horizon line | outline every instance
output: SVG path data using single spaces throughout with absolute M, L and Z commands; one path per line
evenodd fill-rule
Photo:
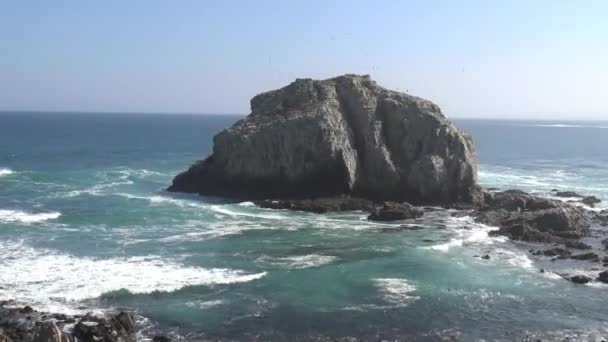
M 0 109 L 0 114 L 11 113 L 23 113 L 58 114 L 104 114 L 119 115 L 123 114 L 150 115 L 182 115 L 205 116 L 246 116 L 250 114 L 239 113 L 219 112 L 216 113 L 212 112 L 153 112 L 131 111 L 105 111 L 71 110 L 25 110 L 21 109 L 17 110 L 5 109 Z M 511 117 L 506 116 L 494 117 L 487 117 L 462 115 L 451 115 L 449 116 L 444 114 L 449 120 L 454 119 L 485 120 L 502 120 L 525 121 L 546 121 L 550 120 L 561 121 L 595 121 L 597 122 L 608 121 L 608 118 L 603 119 L 597 118 L 540 118 L 537 119 L 533 118 Z

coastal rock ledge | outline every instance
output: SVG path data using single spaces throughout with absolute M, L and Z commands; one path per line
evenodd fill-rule
M 416 205 L 429 204 L 471 203 L 477 194 L 476 180 L 477 175 L 473 144 L 470 137 L 450 123 L 435 103 L 417 97 L 383 88 L 368 76 L 344 75 L 326 80 L 299 79 L 284 88 L 256 95 L 251 101 L 251 113 L 214 137 L 213 153 L 174 178 L 170 191 L 252 200 L 271 199 L 328 197 L 342 195 L 377 200 L 406 201 Z

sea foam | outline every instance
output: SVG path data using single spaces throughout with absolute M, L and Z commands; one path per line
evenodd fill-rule
M 105 293 L 124 289 L 132 293 L 150 293 L 154 291 L 174 291 L 190 285 L 212 285 L 248 282 L 263 277 L 266 273 L 249 273 L 233 269 L 192 267 L 182 265 L 158 256 L 119 258 L 101 258 L 81 257 L 40 249 L 35 249 L 20 242 L 10 241 L 0 241 L 0 250 L 4 251 L 0 257 L 0 298 L 10 298 L 20 302 L 36 305 L 39 309 L 52 308 L 52 310 L 71 311 L 81 300 L 98 297 Z
M 6 168 L 0 168 L 0 176 L 4 176 L 9 175 L 14 173 L 15 172 L 11 170 Z
M 30 213 L 18 210 L 14 210 L 0 209 L 0 222 L 9 222 L 32 223 L 36 223 L 45 221 L 53 219 L 56 219 L 62 215 L 58 212 L 38 213 Z
M 389 302 L 395 304 L 406 304 L 410 302 L 419 298 L 411 294 L 416 291 L 416 287 L 410 283 L 407 279 L 397 278 L 377 278 L 379 279 L 374 279 L 374 283 L 379 289 L 384 299 Z
M 334 256 L 319 255 L 317 254 L 311 254 L 309 255 L 296 256 L 282 257 L 263 257 L 258 259 L 258 262 L 271 265 L 278 266 L 282 266 L 286 267 L 290 269 L 301 269 L 305 268 L 316 267 L 333 262 L 338 258 Z

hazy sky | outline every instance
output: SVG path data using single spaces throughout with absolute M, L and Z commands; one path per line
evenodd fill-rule
M 228 1 L 224 0 L 170 1 L 108 1 L 0 1 L 0 109 L 152 112 L 249 113 L 249 99 L 257 93 L 286 85 L 297 77 L 325 78 L 344 73 L 371 74 L 380 84 L 432 100 L 441 106 L 449 117 L 479 117 L 608 119 L 608 1 L 527 0 L 523 1 L 333 1 Z

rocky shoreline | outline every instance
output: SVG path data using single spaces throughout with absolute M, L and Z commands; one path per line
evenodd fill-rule
M 471 216 L 476 222 L 498 228 L 488 234 L 492 236 L 505 236 L 511 240 L 532 243 L 540 243 L 547 246 L 543 249 L 531 249 L 529 254 L 539 257 L 549 257 L 553 261 L 570 259 L 595 263 L 608 267 L 608 238 L 598 240 L 604 250 L 593 250 L 592 246 L 582 240 L 594 237 L 598 230 L 604 232 L 601 227 L 608 227 L 608 210 L 600 211 L 589 210 L 584 207 L 592 207 L 602 201 L 594 197 L 579 195 L 573 196 L 574 192 L 553 192 L 556 198 L 575 197 L 580 200 L 561 200 L 532 195 L 519 190 L 491 191 L 479 188 L 478 200 L 474 203 L 457 203 L 443 208 L 456 210 L 451 216 Z M 396 222 L 420 218 L 426 211 L 438 209 L 432 207 L 417 207 L 405 202 L 381 202 L 345 196 L 310 199 L 285 199 L 254 201 L 256 205 L 263 208 L 292 210 L 319 213 L 356 210 L 369 213 L 368 220 L 386 222 L 391 221 Z M 591 277 L 564 275 L 564 278 L 577 283 L 584 283 L 592 281 Z M 599 272 L 596 281 L 608 283 L 608 271 Z M 595 198 L 590 206 L 589 198 Z
M 38 311 L 29 306 L 19 307 L 14 301 L 0 301 L 0 342 L 133 342 L 137 341 L 137 332 L 139 328 L 134 318 L 130 313 L 122 312 L 115 314 L 95 314 L 89 313 L 82 315 L 71 315 L 43 312 Z M 151 337 L 151 342 L 170 342 L 170 338 L 160 335 Z

